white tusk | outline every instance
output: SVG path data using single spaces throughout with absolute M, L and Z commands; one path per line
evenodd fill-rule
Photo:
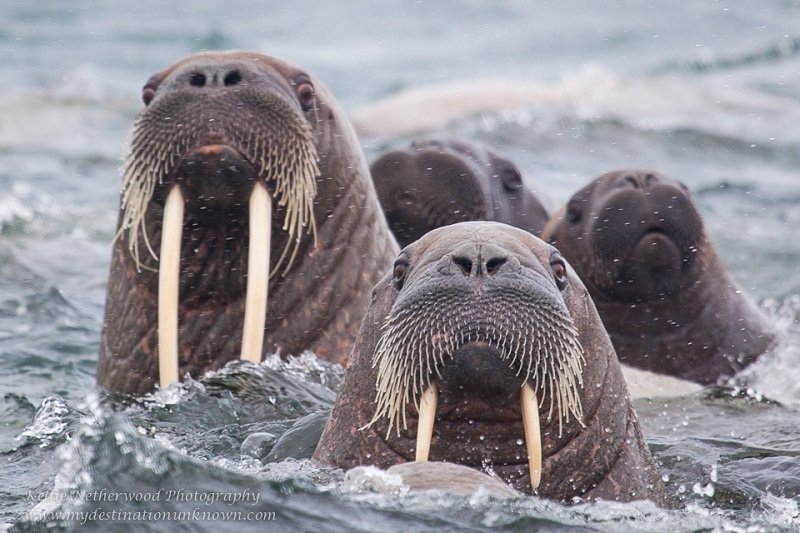
M 432 437 L 438 400 L 438 386 L 432 382 L 422 394 L 420 399 L 416 449 L 416 461 L 428 461 Z
M 247 285 L 242 345 L 240 359 L 257 363 L 261 362 L 264 337 L 268 294 L 272 208 L 272 200 L 265 186 L 258 181 L 251 194 L 249 204 L 249 235 Z
M 158 311 L 158 350 L 160 387 L 163 389 L 178 381 L 178 314 L 180 258 L 184 209 L 184 198 L 177 184 L 169 191 L 164 209 L 159 266 Z
M 542 466 L 542 455 L 541 434 L 538 408 L 538 404 L 534 390 L 530 384 L 526 383 L 522 386 L 520 396 L 524 431 L 528 457 L 531 485 L 535 491 L 538 487 L 541 480 Z

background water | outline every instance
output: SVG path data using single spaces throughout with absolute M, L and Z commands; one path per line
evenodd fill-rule
M 259 505 L 236 508 L 276 512 L 272 522 L 196 522 L 191 528 L 267 528 L 278 530 L 528 530 L 673 531 L 677 530 L 790 531 L 800 529 L 800 330 L 800 241 L 800 4 L 788 0 L 661 2 L 498 1 L 284 2 L 211 1 L 111 3 L 97 1 L 39 2 L 4 0 L 0 5 L 0 321 L 0 528 L 24 517 L 54 486 L 68 496 L 58 509 L 92 511 L 98 504 L 74 492 L 151 493 L 159 488 L 259 494 Z M 339 488 L 342 473 L 313 467 L 306 461 L 334 395 L 339 370 L 306 358 L 289 366 L 273 361 L 259 367 L 241 366 L 130 405 L 94 394 L 94 375 L 110 249 L 118 202 L 122 145 L 140 104 L 140 87 L 151 74 L 191 51 L 233 48 L 251 49 L 285 57 L 318 75 L 356 119 L 381 134 L 363 138 L 368 158 L 410 132 L 389 115 L 375 118 L 376 103 L 418 87 L 419 116 L 406 103 L 400 111 L 437 132 L 485 141 L 518 163 L 535 186 L 560 204 L 593 176 L 621 166 L 647 166 L 688 183 L 722 258 L 735 277 L 785 331 L 786 339 L 774 357 L 749 373 L 753 389 L 713 388 L 693 397 L 638 402 L 638 413 L 669 488 L 685 505 L 680 511 L 663 511 L 645 503 L 564 506 L 531 498 L 500 503 L 480 494 L 468 499 L 444 495 L 378 494 Z M 103 503 L 106 509 L 192 510 L 198 502 Z M 495 86 L 479 107 L 469 97 L 488 80 Z M 153 521 L 126 525 L 174 531 L 180 523 Z M 509 92 L 524 89 L 529 96 L 523 107 L 510 106 Z M 123 525 L 99 521 L 88 524 L 99 529 Z M 46 528 L 46 522 L 22 524 L 23 529 Z M 209 509 L 231 510 L 225 502 L 215 502 Z

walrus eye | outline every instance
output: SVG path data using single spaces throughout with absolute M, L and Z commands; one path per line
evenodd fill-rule
M 509 191 L 515 191 L 521 188 L 523 184 L 521 175 L 517 169 L 512 167 L 504 169 L 501 173 L 501 177 L 504 188 Z
M 558 289 L 562 290 L 566 287 L 568 279 L 566 265 L 562 257 L 558 252 L 554 252 L 551 256 L 550 263 L 551 267 Z
M 400 256 L 395 262 L 393 272 L 393 276 L 394 284 L 397 290 L 402 289 L 403 284 L 405 280 L 406 273 L 409 265 L 408 260 L 405 256 Z
M 576 223 L 580 221 L 582 214 L 582 208 L 576 200 L 571 200 L 567 207 L 566 216 L 567 220 L 571 223 Z
M 154 97 L 156 92 L 154 88 L 150 86 L 144 86 L 142 93 L 142 98 L 145 105 L 149 105 L 151 101 L 152 101 Z
M 296 84 L 296 90 L 299 102 L 303 111 L 309 111 L 313 107 L 315 95 L 315 89 L 309 80 L 305 79 L 301 79 Z

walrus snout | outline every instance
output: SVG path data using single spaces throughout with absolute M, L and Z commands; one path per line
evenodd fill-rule
M 452 413 L 455 417 L 483 419 L 489 405 L 494 409 L 490 416 L 494 419 L 498 418 L 497 412 L 508 406 L 518 409 L 518 391 L 525 380 L 503 360 L 501 350 L 485 342 L 476 342 L 464 345 L 453 354 L 452 359 L 441 371 L 441 378 L 439 382 L 440 398 L 439 416 L 445 416 Z M 519 420 L 520 416 L 516 414 L 512 419 Z
M 184 189 L 188 210 L 204 218 L 223 216 L 233 218 L 247 216 L 247 201 L 254 186 L 259 179 L 257 167 L 251 162 L 236 148 L 224 143 L 201 145 L 187 155 L 176 171 L 175 183 Z M 163 194 L 160 188 L 157 192 L 157 197 Z
M 202 58 L 192 58 L 173 66 L 169 72 L 163 71 L 150 78 L 143 88 L 143 99 L 146 105 L 157 103 L 158 99 L 180 92 L 183 98 L 187 95 L 213 95 L 223 99 L 228 98 L 232 95 L 246 97 L 245 91 L 252 88 L 260 91 L 269 90 L 280 92 L 282 99 L 294 99 L 291 86 L 280 73 L 265 64 L 260 64 L 234 57 L 229 54 L 209 54 Z
M 695 251 L 703 234 L 702 223 L 687 191 L 679 182 L 653 172 L 637 171 L 619 174 L 610 178 L 604 188 L 600 188 L 595 213 L 599 214 L 592 223 L 588 231 L 593 254 L 603 265 L 594 271 L 605 271 L 606 279 L 593 276 L 599 287 L 615 297 L 630 301 L 656 299 L 679 289 L 682 275 L 694 262 Z
M 239 86 L 245 83 L 242 73 L 242 65 L 237 63 L 232 65 L 227 63 L 220 65 L 210 65 L 202 67 L 194 66 L 187 75 L 183 76 L 181 81 L 195 88 L 217 89 L 225 87 Z
M 450 256 L 451 263 L 466 276 L 472 277 L 491 276 L 496 274 L 503 270 L 508 270 L 513 268 L 513 261 L 509 263 L 512 258 L 508 252 L 500 247 L 490 243 L 474 244 L 476 243 L 465 243 L 457 248 Z M 517 266 L 520 263 L 516 261 Z
M 649 170 L 623 170 L 604 174 L 573 195 L 560 218 L 551 220 L 542 237 L 560 248 L 575 266 L 594 295 L 630 302 L 638 302 L 661 298 L 692 282 L 686 275 L 692 268 L 705 239 L 703 223 L 686 187 L 681 182 Z

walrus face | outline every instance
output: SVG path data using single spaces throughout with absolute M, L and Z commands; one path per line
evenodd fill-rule
M 598 391 L 583 391 L 583 378 L 588 365 L 594 372 L 608 361 L 586 361 L 577 324 L 583 325 L 586 291 L 557 250 L 521 230 L 497 223 L 466 223 L 435 230 L 399 254 L 390 279 L 383 280 L 376 289 L 388 308 L 372 357 L 376 374 L 376 407 L 370 423 L 385 433 L 386 442 L 403 460 L 427 460 L 429 454 L 436 459 L 480 467 L 488 464 L 507 481 L 536 489 L 551 469 L 566 468 L 555 458 L 566 455 L 584 426 L 584 412 L 595 413 Z M 409 456 L 415 438 L 416 453 Z
M 606 298 L 626 302 L 642 302 L 665 297 L 693 283 L 701 266 L 696 261 L 698 248 L 704 245 L 706 239 L 701 218 L 690 197 L 687 188 L 681 183 L 654 172 L 621 170 L 603 175 L 575 194 L 569 201 L 561 217 L 551 220 L 543 235 L 545 239 L 557 246 L 573 264 L 596 298 Z
M 439 227 L 464 221 L 491 220 L 505 222 L 535 233 L 541 230 L 548 217 L 546 210 L 531 191 L 526 188 L 519 170 L 512 162 L 478 146 L 464 141 L 431 139 L 412 143 L 409 148 L 390 151 L 377 159 L 371 166 L 372 178 L 391 229 L 402 246 L 415 241 L 431 230 Z
M 242 53 L 209 53 L 192 56 L 151 77 L 143 89 L 144 108 L 138 116 L 131 133 L 130 152 L 124 166 L 121 233 L 126 231 L 130 250 L 139 265 L 139 231 L 154 258 L 147 234 L 146 216 L 152 202 L 163 206 L 170 191 L 179 187 L 189 215 L 197 225 L 216 224 L 216 218 L 234 220 L 246 215 L 251 193 L 257 185 L 265 188 L 278 204 L 285 245 L 296 250 L 302 236 L 315 230 L 313 205 L 320 169 L 313 135 L 319 109 L 314 84 L 309 75 L 269 57 Z

